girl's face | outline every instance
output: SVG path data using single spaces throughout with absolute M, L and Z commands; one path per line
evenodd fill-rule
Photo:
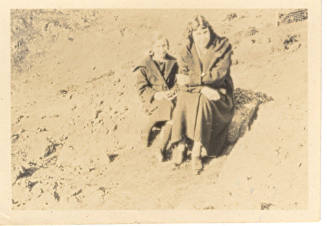
M 203 28 L 199 27 L 198 29 L 193 31 L 192 34 L 194 41 L 197 45 L 203 47 L 207 46 L 210 40 L 210 32 L 208 27 Z
M 168 53 L 168 49 L 169 49 L 167 41 L 164 39 L 160 40 L 158 40 L 154 43 L 153 48 L 154 55 L 156 59 L 163 59 L 166 55 Z

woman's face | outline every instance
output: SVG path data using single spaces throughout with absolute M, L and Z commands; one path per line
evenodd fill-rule
M 198 29 L 193 31 L 192 34 L 194 41 L 198 46 L 202 46 L 203 47 L 207 46 L 210 40 L 210 32 L 208 27 L 203 28 L 199 27 Z
M 160 40 L 157 40 L 154 44 L 153 49 L 154 55 L 156 59 L 163 59 L 166 55 L 168 51 L 168 44 L 166 40 L 164 39 Z

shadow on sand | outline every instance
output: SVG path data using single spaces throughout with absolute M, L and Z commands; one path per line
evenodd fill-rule
M 204 157 L 203 160 L 204 165 L 208 165 L 212 160 L 223 156 L 229 155 L 232 151 L 238 140 L 245 135 L 247 131 L 250 131 L 253 124 L 256 119 L 257 119 L 260 105 L 274 100 L 272 98 L 261 92 L 257 92 L 250 90 L 246 90 L 237 88 L 234 93 L 235 112 L 232 120 L 228 128 L 228 133 L 225 145 L 221 152 L 221 154 L 216 157 Z

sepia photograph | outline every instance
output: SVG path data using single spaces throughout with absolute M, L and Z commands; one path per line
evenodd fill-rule
M 84 8 L 76 9 L 64 8 L 10 8 L 10 141 L 10 211 L 17 211 L 189 211 L 258 211 L 264 214 L 275 211 L 305 211 L 312 207 L 310 203 L 310 130 L 309 114 L 311 107 L 309 92 L 310 59 L 309 30 L 310 10 L 301 7 L 283 8 L 146 8 Z

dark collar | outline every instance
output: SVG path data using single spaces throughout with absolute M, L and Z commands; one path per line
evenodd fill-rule
M 163 76 L 162 76 L 160 71 L 153 59 L 149 56 L 147 60 L 147 67 L 148 67 L 154 72 L 156 76 L 162 79 L 164 77 L 166 79 L 168 78 L 170 74 L 172 69 L 176 63 L 176 59 L 173 57 L 167 54 L 167 56 L 165 58 L 165 70 Z

